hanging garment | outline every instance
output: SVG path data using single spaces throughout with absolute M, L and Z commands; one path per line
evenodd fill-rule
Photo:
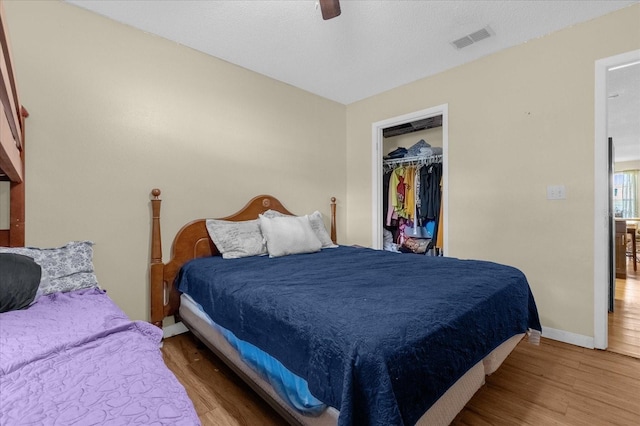
M 441 203 L 440 206 L 440 210 L 437 230 L 436 233 L 436 242 L 435 247 L 441 250 L 442 250 L 444 245 L 443 244 L 443 229 L 444 225 L 443 208 L 443 203 Z M 440 185 L 442 188 L 442 178 L 441 181 Z
M 422 224 L 420 219 L 421 217 L 420 211 L 421 207 L 421 202 L 420 193 L 421 189 L 420 180 L 420 171 L 423 166 L 420 165 L 416 167 L 415 174 L 414 185 L 415 183 L 415 188 L 414 192 L 415 196 L 415 209 L 414 216 L 415 220 Z
M 388 200 L 388 207 L 386 217 L 386 222 L 385 222 L 387 226 L 397 226 L 397 222 L 398 216 L 397 212 L 398 196 L 398 186 L 400 181 L 398 172 L 404 173 L 404 168 L 397 168 L 392 171 L 389 183 Z
M 425 224 L 429 221 L 434 221 L 433 235 L 437 235 L 439 227 L 439 219 L 441 208 L 441 189 L 440 184 L 442 177 L 442 163 L 433 163 L 421 169 L 421 173 L 420 177 L 421 183 L 421 219 Z M 428 250 L 434 247 L 435 241 L 433 238 L 429 244 Z
M 420 198 L 421 202 L 420 211 L 422 221 L 425 223 L 429 220 L 437 220 L 439 214 L 441 198 L 440 185 L 440 181 L 442 177 L 442 163 L 434 163 L 421 168 L 420 175 Z
M 404 207 L 405 217 L 410 221 L 416 220 L 415 215 L 415 206 L 416 208 L 415 199 L 415 174 L 416 168 L 412 166 L 406 167 L 405 176 L 405 190 Z
M 395 170 L 395 174 L 397 175 L 397 179 L 396 202 L 394 206 L 395 210 L 399 217 L 406 217 L 405 203 L 406 197 L 406 187 L 405 180 L 406 168 L 400 167 Z
M 391 177 L 389 195 L 389 211 L 387 217 L 387 225 L 390 225 L 390 218 L 391 206 L 393 206 L 394 212 L 398 217 L 406 217 L 405 204 L 406 189 L 405 182 L 405 177 L 406 169 L 403 167 L 397 167 L 393 172 Z
M 391 169 L 383 174 L 382 187 L 382 211 L 383 225 L 387 225 L 386 218 L 389 206 L 389 189 L 391 176 L 393 172 Z

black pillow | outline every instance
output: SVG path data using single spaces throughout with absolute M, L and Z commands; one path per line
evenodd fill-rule
M 29 306 L 34 300 L 41 278 L 41 267 L 29 257 L 23 255 L 8 253 L 0 253 L 0 313 L 21 309 Z

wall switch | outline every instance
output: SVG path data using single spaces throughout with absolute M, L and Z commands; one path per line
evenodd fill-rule
M 555 200 L 566 199 L 566 195 L 565 186 L 563 185 L 548 185 L 547 188 L 547 199 L 551 200 Z

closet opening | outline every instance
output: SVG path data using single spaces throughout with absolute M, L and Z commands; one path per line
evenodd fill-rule
M 398 250 L 407 253 L 423 253 L 444 255 L 447 249 L 448 233 L 448 157 L 448 104 L 435 107 L 373 123 L 372 128 L 373 153 L 372 158 L 372 247 L 378 249 Z M 407 189 L 407 203 L 404 208 L 399 207 L 400 219 L 389 207 L 389 187 L 396 188 L 399 178 Z M 437 204 L 422 191 L 430 187 L 439 198 Z M 392 186 L 390 177 L 397 172 L 396 180 Z M 399 199 L 404 200 L 405 193 L 401 193 Z M 396 200 L 396 193 L 392 193 L 392 200 Z M 431 207 L 437 206 L 437 212 Z M 406 174 L 407 182 L 403 182 Z

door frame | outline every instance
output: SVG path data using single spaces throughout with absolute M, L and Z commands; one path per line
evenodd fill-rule
M 447 254 L 449 232 L 448 231 L 448 162 L 449 158 L 448 147 L 448 103 L 376 122 L 372 124 L 372 212 L 371 216 L 372 220 L 372 248 L 377 249 L 382 249 L 383 244 L 381 207 L 382 203 L 382 172 L 383 150 L 383 129 L 437 116 L 442 114 L 443 174 L 442 200 L 443 206 L 443 221 L 444 225 L 443 232 L 444 239 L 442 252 Z
M 594 61 L 595 63 L 595 93 L 594 110 L 595 114 L 594 163 L 594 301 L 594 346 L 598 349 L 606 349 L 608 345 L 608 330 L 609 254 L 609 211 L 608 188 L 609 183 L 607 159 L 607 142 L 608 138 L 607 125 L 608 120 L 607 99 L 607 72 L 614 67 L 640 61 L 640 49 Z

